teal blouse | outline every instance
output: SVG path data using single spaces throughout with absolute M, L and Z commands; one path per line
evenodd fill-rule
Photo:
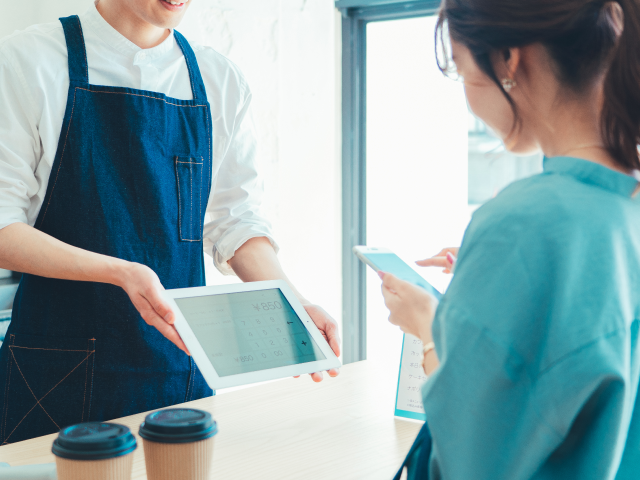
M 437 311 L 432 330 L 441 365 L 423 387 L 424 406 L 433 441 L 430 463 L 430 480 L 566 479 L 595 480 L 640 478 L 639 320 L 640 316 L 640 197 L 631 197 L 638 184 L 634 178 L 584 160 L 562 157 L 545 159 L 544 173 L 512 184 L 475 213 L 463 240 L 454 278 Z

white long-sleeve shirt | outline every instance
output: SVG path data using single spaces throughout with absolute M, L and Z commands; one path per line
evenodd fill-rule
M 17 222 L 34 225 L 43 202 L 57 148 L 65 111 L 69 85 L 67 48 L 62 25 L 57 21 L 52 23 L 36 25 L 0 40 L 0 229 Z M 251 93 L 243 75 L 233 63 L 211 48 L 192 44 L 205 86 L 212 113 L 212 188 L 207 209 L 209 219 L 204 228 L 204 249 L 213 257 L 216 267 L 224 274 L 233 273 L 227 262 L 241 245 L 253 237 L 268 237 L 276 249 L 270 224 L 260 211 L 263 194 L 263 185 L 257 170 L 256 136 L 250 111 Z M 148 49 L 141 49 L 124 37 L 105 21 L 93 5 L 86 13 L 80 15 L 89 68 L 89 83 L 96 85 L 115 86 L 159 92 L 174 98 L 189 100 L 193 98 L 187 67 L 181 50 L 172 33 L 161 45 Z

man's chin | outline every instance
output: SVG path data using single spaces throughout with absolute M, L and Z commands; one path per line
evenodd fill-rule
M 173 5 L 164 0 L 157 0 L 160 8 L 156 10 L 156 14 L 153 23 L 156 26 L 162 28 L 174 28 L 179 25 L 185 14 L 190 2 L 181 3 L 177 5 Z

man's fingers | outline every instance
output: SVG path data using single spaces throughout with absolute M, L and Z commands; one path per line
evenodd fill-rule
M 150 288 L 142 295 L 149 303 L 157 314 L 161 318 L 166 322 L 172 325 L 175 320 L 175 316 L 172 311 L 165 299 L 161 296 L 160 291 L 156 288 Z
M 327 322 L 324 331 L 326 339 L 331 348 L 336 356 L 340 356 L 340 341 L 339 330 L 336 324 L 332 322 Z
M 321 382 L 323 380 L 323 376 L 322 372 L 311 373 L 310 375 L 313 381 L 317 383 Z
M 336 377 L 338 376 L 340 372 L 339 369 L 332 369 L 328 370 L 329 377 Z
M 159 332 L 183 351 L 189 355 L 191 355 L 187 348 L 174 326 L 167 324 L 164 320 L 159 317 L 156 317 L 155 321 L 152 325 L 157 328 Z
M 340 356 L 341 351 L 340 346 L 340 338 L 336 335 L 332 335 L 334 336 L 329 336 L 328 341 L 329 345 L 336 356 Z
M 145 298 L 141 297 L 141 304 L 135 305 L 145 322 L 151 326 L 155 327 L 159 332 L 183 351 L 189 355 L 190 353 L 174 326 L 169 324 L 161 317 L 155 311 Z
M 160 324 L 161 328 L 157 329 L 169 340 L 188 355 L 191 355 L 188 349 L 181 338 L 174 326 L 166 324 L 163 319 Z
M 306 305 L 305 309 L 322 334 L 325 339 L 337 356 L 340 356 L 340 342 L 339 329 L 336 322 L 332 319 L 326 311 L 317 305 Z

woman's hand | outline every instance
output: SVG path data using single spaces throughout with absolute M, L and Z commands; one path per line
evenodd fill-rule
M 425 344 L 432 341 L 431 327 L 439 301 L 423 289 L 406 281 L 401 280 L 389 273 L 379 272 L 379 276 L 383 280 L 382 287 L 382 293 L 387 307 L 390 311 L 389 321 L 393 324 L 399 326 L 402 331 L 418 338 Z
M 337 357 L 340 355 L 340 339 L 338 326 L 334 319 L 322 308 L 316 305 L 308 304 L 303 306 Z M 314 382 L 319 382 L 323 380 L 323 376 L 322 372 L 317 372 L 310 375 Z M 329 377 L 336 377 L 339 373 L 339 369 L 332 369 L 328 371 Z
M 443 272 L 447 274 L 452 274 L 458 257 L 459 248 L 455 247 L 444 248 L 444 249 L 433 257 L 423 260 L 418 261 L 416 262 L 419 266 L 426 267 L 434 266 L 444 268 Z
M 133 304 L 147 324 L 154 327 L 165 337 L 190 356 L 188 350 L 174 326 L 175 318 L 174 314 L 166 301 L 162 296 L 162 292 L 165 290 L 155 272 L 147 266 L 136 263 L 129 263 L 122 270 L 120 285 L 129 296 Z

